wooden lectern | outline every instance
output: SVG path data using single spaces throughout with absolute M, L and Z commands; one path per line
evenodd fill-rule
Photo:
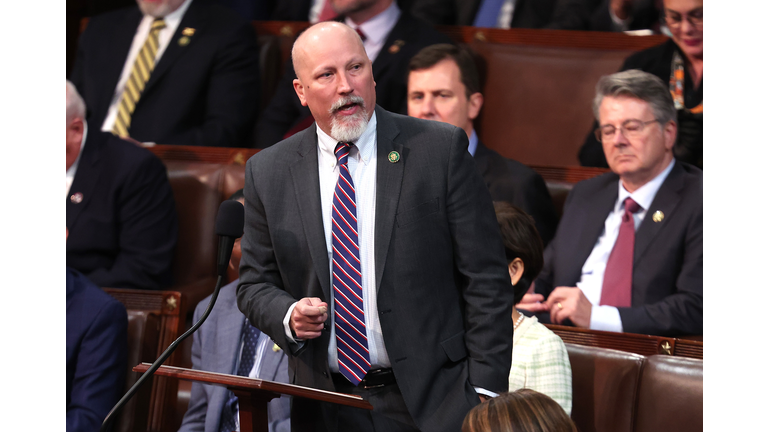
M 268 403 L 271 399 L 285 395 L 310 399 L 371 410 L 374 408 L 359 396 L 314 389 L 305 387 L 233 375 L 196 370 L 170 366 L 161 366 L 155 371 L 155 375 L 163 376 L 227 387 L 238 397 L 239 401 L 240 432 L 268 432 Z M 133 368 L 133 371 L 143 373 L 147 371 L 152 364 L 142 363 Z

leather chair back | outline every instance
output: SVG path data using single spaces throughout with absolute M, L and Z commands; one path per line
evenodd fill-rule
M 573 398 L 572 417 L 580 432 L 632 432 L 634 421 L 635 397 L 645 356 L 615 350 L 570 344 L 566 343 L 572 369 L 573 385 Z
M 634 432 L 656 432 L 665 430 L 683 432 L 703 430 L 703 360 L 685 358 L 663 355 L 653 355 L 646 359 L 639 385 L 637 408 L 638 415 L 635 422 Z

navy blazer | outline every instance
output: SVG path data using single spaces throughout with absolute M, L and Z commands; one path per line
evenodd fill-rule
M 79 272 L 67 266 L 66 285 L 66 366 L 67 432 L 90 432 L 99 430 L 105 417 L 123 394 L 127 367 L 127 315 L 125 307 L 118 301 L 100 289 Z
M 618 308 L 624 332 L 669 336 L 703 334 L 703 177 L 700 169 L 676 160 L 675 165 L 659 189 L 635 235 L 632 293 L 632 306 Z M 545 265 L 535 283 L 535 291 L 547 297 L 557 286 L 573 287 L 581 279 L 581 270 L 603 230 L 605 221 L 618 199 L 618 176 L 612 172 L 578 183 L 568 195 L 562 218 L 555 237 L 545 250 Z M 658 222 L 651 216 L 658 211 L 663 212 L 664 218 Z
M 376 100 L 378 105 L 389 111 L 403 114 L 407 114 L 407 90 L 408 64 L 413 56 L 426 46 L 441 43 L 451 43 L 450 39 L 424 22 L 409 15 L 403 11 L 398 21 L 388 35 L 383 47 L 372 64 L 372 70 L 376 85 Z M 290 58 L 285 65 L 285 71 L 268 106 L 263 112 L 256 126 L 256 148 L 266 148 L 282 140 L 286 133 L 295 128 L 304 129 L 312 123 L 311 113 L 308 107 L 302 106 L 292 84 L 296 76 Z
M 259 80 L 258 51 L 255 32 L 252 25 L 227 8 L 201 0 L 192 0 L 167 48 L 153 70 L 132 116 L 129 135 L 140 142 L 204 146 L 241 147 L 249 143 L 259 103 Z M 143 16 L 136 5 L 91 18 L 79 41 L 77 57 L 70 78 L 85 101 L 92 130 L 100 130 L 105 118 L 138 26 Z M 194 34 L 188 37 L 188 44 L 181 46 L 182 33 L 188 28 L 194 29 Z
M 221 288 L 217 301 L 208 318 L 193 335 L 192 356 L 193 369 L 228 374 L 236 374 L 236 366 L 241 347 L 242 328 L 245 317 L 237 308 L 236 297 L 238 279 Z M 179 432 L 191 432 L 195 431 L 218 432 L 221 414 L 230 392 L 223 387 L 192 382 L 189 406 L 184 416 Z M 282 350 L 274 351 L 271 342 L 261 358 L 261 369 L 258 378 L 275 382 L 288 383 L 288 362 L 286 354 Z M 269 432 L 288 432 L 290 428 L 290 397 L 284 396 L 270 401 L 268 405 Z M 197 305 L 192 322 L 197 322 L 208 306 L 210 295 Z M 259 343 L 268 336 L 261 332 Z
M 66 201 L 66 222 L 69 233 L 66 243 L 67 253 L 67 265 L 80 271 L 100 287 L 147 289 L 163 289 L 172 285 L 172 262 L 178 234 L 178 224 L 173 194 L 163 163 L 148 150 L 109 134 L 89 129 L 74 179 Z
M 539 174 L 529 167 L 517 161 L 506 158 L 479 142 L 474 157 L 476 165 L 486 184 L 494 201 L 505 201 L 518 207 L 533 217 L 538 231 L 545 247 L 554 235 L 558 222 L 558 216 L 545 182 Z

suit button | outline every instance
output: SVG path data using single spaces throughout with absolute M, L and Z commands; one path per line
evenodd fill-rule
M 328 377 L 328 373 L 325 371 L 324 370 L 323 375 L 327 378 Z

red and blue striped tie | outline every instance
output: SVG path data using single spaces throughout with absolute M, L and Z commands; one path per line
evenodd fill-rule
M 358 237 L 356 204 L 354 184 L 348 168 L 348 158 L 352 144 L 339 142 L 334 150 L 339 166 L 339 175 L 334 192 L 332 215 L 332 226 L 333 292 L 335 304 L 335 329 L 338 351 L 339 370 L 350 382 L 356 385 L 362 380 L 370 368 L 370 359 L 367 340 L 362 288 L 362 280 Z

